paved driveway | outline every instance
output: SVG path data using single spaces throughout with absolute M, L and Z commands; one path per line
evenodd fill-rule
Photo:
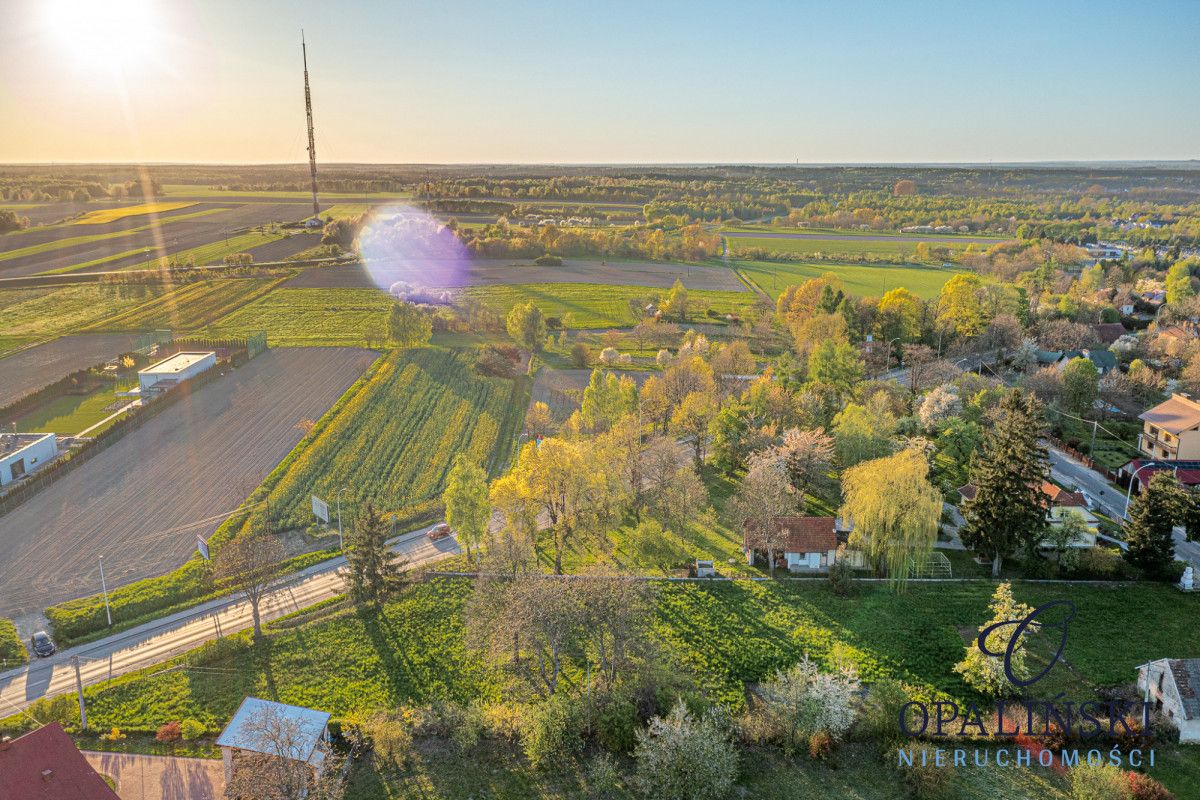
M 116 791 L 122 800 L 221 800 L 224 789 L 224 768 L 221 760 L 93 752 L 85 750 L 84 755 L 93 768 L 117 781 Z

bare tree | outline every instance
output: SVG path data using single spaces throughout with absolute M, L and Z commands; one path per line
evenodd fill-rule
M 267 706 L 253 714 L 242 726 L 240 739 L 254 743 L 255 750 L 239 750 L 235 752 L 231 779 L 225 787 L 225 797 L 230 800 L 330 800 L 337 796 L 336 790 L 341 771 L 332 764 L 332 755 L 324 741 L 318 742 L 316 754 L 312 749 L 313 732 L 306 729 L 301 720 L 278 713 Z
M 224 544 L 218 551 L 214 563 L 214 577 L 218 583 L 244 595 L 251 607 L 255 640 L 261 639 L 260 603 L 278 575 L 279 567 L 285 556 L 285 552 L 279 540 L 271 533 L 259 531 L 241 535 Z
M 774 522 L 776 518 L 796 513 L 802 506 L 803 497 L 797 494 L 790 484 L 785 460 L 774 453 L 754 454 L 749 458 L 749 468 L 738 491 L 729 504 L 731 513 L 735 521 L 747 534 L 747 543 L 753 548 L 767 550 L 769 571 L 774 574 L 775 554 L 783 544 L 785 536 Z

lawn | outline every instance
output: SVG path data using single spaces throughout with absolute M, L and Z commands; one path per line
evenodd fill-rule
M 495 474 L 507 457 L 528 400 L 521 391 L 525 381 L 481 377 L 473 371 L 474 352 L 429 348 L 393 351 L 370 372 L 268 478 L 268 502 L 286 524 L 300 526 L 313 522 L 309 497 L 315 493 L 332 503 L 342 488 L 344 513 L 354 515 L 362 502 L 371 501 L 382 511 L 410 518 L 430 513 L 438 506 L 445 477 L 457 455 L 466 455 Z
M 464 289 L 464 295 L 483 302 L 504 315 L 515 305 L 531 301 L 547 316 L 559 317 L 570 328 L 631 327 L 638 322 L 631 307 L 654 301 L 666 295 L 667 290 L 636 286 L 572 283 L 555 284 L 528 284 L 477 286 Z M 723 316 L 728 313 L 743 315 L 751 308 L 756 298 L 753 293 L 698 290 L 688 290 L 691 322 L 718 322 L 704 315 L 710 309 Z
M 224 278 L 210 281 L 197 281 L 172 290 L 153 303 L 133 308 L 104 320 L 103 327 L 107 330 L 143 330 L 170 329 L 178 332 L 195 330 L 233 312 L 270 291 L 281 279 Z
M 162 213 L 188 207 L 196 204 L 189 202 L 163 202 L 159 201 L 128 206 L 114 207 L 88 212 L 73 222 L 78 225 L 103 224 L 134 216 L 138 216 L 155 213 Z
M 879 297 L 892 288 L 903 287 L 924 298 L 932 298 L 938 294 L 943 284 L 960 270 L 935 267 L 818 263 L 784 263 L 749 261 L 737 261 L 736 266 L 761 289 L 776 299 L 790 285 L 796 285 L 829 272 L 835 273 L 842 279 L 846 292 L 853 295 Z
M 116 409 L 112 407 L 119 402 L 123 405 L 132 401 L 128 398 L 119 398 L 115 396 L 116 385 L 107 382 L 87 394 L 61 396 L 15 419 L 16 430 L 26 432 L 53 432 L 61 436 L 76 435 L 112 415 Z M 90 437 L 96 435 L 101 429 L 89 432 Z
M 0 306 L 3 310 L 3 320 L 0 324 L 0 336 L 21 337 L 43 339 L 79 331 L 90 326 L 96 326 L 108 317 L 123 313 L 147 303 L 154 303 L 165 291 L 161 285 L 83 284 L 49 290 L 0 290 Z M 12 303 L 7 302 L 11 295 Z
M 205 330 L 206 334 L 216 337 L 243 337 L 260 330 L 266 331 L 270 346 L 372 346 L 386 340 L 387 314 L 395 301 L 383 291 L 372 289 L 284 289 L 276 289 L 214 322 Z

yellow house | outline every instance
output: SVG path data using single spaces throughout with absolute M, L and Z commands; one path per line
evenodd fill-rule
M 1158 460 L 1200 460 L 1200 403 L 1185 394 L 1175 393 L 1167 400 L 1141 414 L 1139 418 L 1144 422 L 1144 429 L 1139 438 L 1139 450 L 1150 458 Z

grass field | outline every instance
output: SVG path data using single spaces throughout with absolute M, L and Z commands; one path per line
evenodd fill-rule
M 198 329 L 234 311 L 270 291 L 281 279 L 228 278 L 209 281 L 198 281 L 170 291 L 152 303 L 133 308 L 105 319 L 100 325 L 106 330 L 145 330 L 168 329 L 178 332 Z
M 892 258 L 903 261 L 912 260 L 918 243 L 922 241 L 919 237 L 889 238 L 885 240 L 867 239 L 856 240 L 849 237 L 838 239 L 827 239 L 815 237 L 791 238 L 728 236 L 727 240 L 732 255 L 736 256 L 751 249 L 840 258 L 862 257 L 867 258 Z M 933 249 L 944 247 L 955 252 L 961 252 L 968 247 L 968 243 L 951 243 L 935 241 L 926 243 Z
M 311 192 L 303 190 L 229 190 L 211 186 L 184 184 L 165 184 L 162 193 L 167 196 L 171 195 L 193 197 L 243 199 L 250 197 L 257 197 L 279 199 L 311 199 Z M 355 198 L 380 199 L 400 199 L 412 197 L 411 192 L 365 192 L 345 193 L 321 191 L 320 199 Z
M 0 252 L 0 261 L 39 254 L 69 247 L 130 236 L 154 228 L 177 222 L 189 220 L 228 210 L 224 208 L 212 208 L 161 219 L 154 225 L 149 224 L 124 230 L 105 233 L 74 236 Z
M 474 351 L 453 351 L 437 348 L 394 351 L 322 426 L 317 436 L 300 448 L 268 479 L 270 504 L 289 525 L 305 525 L 312 521 L 309 498 L 314 492 L 332 502 L 339 489 L 344 488 L 343 511 L 352 515 L 363 501 L 372 500 L 377 508 L 409 518 L 430 512 L 439 502 L 445 476 L 457 455 L 464 454 L 493 471 L 506 456 L 525 406 L 513 398 L 519 386 L 511 380 L 481 377 L 473 371 Z
M 385 341 L 387 314 L 394 301 L 382 291 L 369 289 L 276 289 L 216 321 L 206 329 L 206 333 L 218 337 L 240 337 L 264 329 L 272 346 L 336 345 L 365 346 Z
M 15 420 L 16 430 L 24 432 L 53 432 L 60 435 L 76 435 L 112 415 L 116 409 L 110 408 L 118 402 L 125 403 L 131 402 L 129 398 L 119 398 L 115 396 L 116 384 L 106 384 L 87 394 L 62 396 L 20 417 Z M 99 433 L 103 427 L 89 432 L 89 436 Z
M 879 297 L 892 288 L 903 287 L 924 298 L 935 297 L 945 282 L 958 271 L 936 267 L 818 263 L 785 263 L 746 261 L 737 261 L 736 265 L 748 278 L 773 298 L 777 298 L 789 285 L 796 285 L 829 272 L 835 273 L 842 278 L 846 292 L 853 295 Z
M 119 285 L 88 284 L 70 286 L 49 290 L 0 290 L 0 307 L 4 310 L 0 321 L 0 335 L 43 339 L 95 326 L 105 319 L 154 301 L 164 293 L 163 287 L 155 285 Z M 11 292 L 15 292 L 12 303 L 5 303 Z
M 162 213 L 188 207 L 195 204 L 188 202 L 163 202 L 159 201 L 128 206 L 115 207 L 88 212 L 73 222 L 78 225 L 100 224 L 107 223 L 130 217 L 156 213 Z
M 210 243 L 168 254 L 165 260 L 180 263 L 191 262 L 198 266 L 222 263 L 225 256 L 244 252 L 254 247 L 276 241 L 288 235 L 284 231 L 270 232 L 248 231 L 223 238 Z M 128 266 L 122 269 L 150 269 L 158 267 L 163 258 L 151 258 L 144 262 Z
M 337 203 L 327 208 L 322 210 L 320 215 L 322 219 L 329 217 L 337 218 L 344 217 L 354 217 L 362 214 L 373 206 L 367 203 Z
M 666 295 L 666 290 L 646 287 L 574 283 L 532 284 L 474 286 L 463 290 L 465 295 L 483 302 L 504 315 L 515 305 L 531 301 L 548 316 L 559 317 L 568 328 L 630 327 L 637 321 L 630 306 L 630 300 L 648 301 Z M 689 290 L 690 322 L 715 322 L 720 320 L 705 319 L 705 311 L 712 309 L 722 315 L 729 313 L 742 316 L 751 308 L 755 300 L 754 293 L 696 290 Z

